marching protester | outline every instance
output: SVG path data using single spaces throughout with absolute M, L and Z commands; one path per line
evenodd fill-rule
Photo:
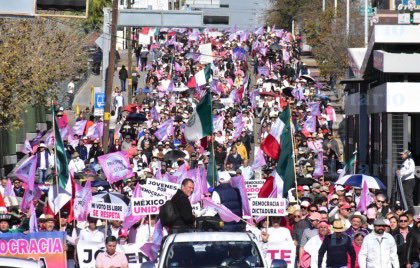
M 413 214 L 414 162 L 406 150 L 402 155 L 404 162 L 398 174 L 404 188 L 408 208 L 394 207 L 384 189 L 369 182 L 369 187 L 364 187 L 365 178 L 359 180 L 353 175 L 346 181 L 340 170 L 347 174 L 356 167 L 343 167 L 340 140 L 335 131 L 337 116 L 333 105 L 325 94 L 328 86 L 309 76 L 311 71 L 302 65 L 299 40 L 288 31 L 265 26 L 253 31 L 229 29 L 222 31 L 214 29 L 147 29 L 155 34 L 141 36 L 152 42 L 136 45 L 137 64 L 132 85 L 133 99 L 126 94 L 128 73 L 124 65 L 118 72 L 121 85 L 116 86 L 111 101 L 109 141 L 104 141 L 104 120 L 88 107 L 81 110 L 76 119 L 67 117 L 66 112 L 57 105 L 51 110 L 58 123 L 35 143 L 32 139 L 24 162 L 12 172 L 12 179 L 2 179 L 0 190 L 7 205 L 6 211 L 0 215 L 0 233 L 16 235 L 16 239 L 40 238 L 67 242 L 61 253 L 67 252 L 69 267 L 89 263 L 89 267 L 128 267 L 128 261 L 155 261 L 166 234 L 213 230 L 239 232 L 251 231 L 266 251 L 271 251 L 280 245 L 295 251 L 296 267 L 379 267 L 414 266 L 418 261 L 418 251 L 410 249 L 418 246 L 418 218 Z M 275 215 L 255 215 L 255 205 L 262 210 L 273 209 Z M 259 199 L 276 200 L 275 210 L 268 205 L 258 206 Z M 95 255 L 104 245 L 107 251 Z M 417 221 L 413 227 L 409 227 L 414 216 Z M 18 234 L 24 232 L 30 236 L 21 238 Z M 62 267 L 50 263 L 48 267 Z

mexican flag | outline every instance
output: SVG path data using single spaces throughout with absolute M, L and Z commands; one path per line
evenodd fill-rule
M 261 189 L 259 193 L 258 197 L 265 198 L 269 197 L 272 198 L 282 197 L 287 198 L 288 192 L 293 186 L 295 182 L 295 167 L 293 150 L 292 133 L 291 126 L 290 109 L 288 105 L 282 113 L 280 113 L 279 118 L 284 125 L 281 132 L 280 139 L 280 145 L 281 149 L 276 167 L 269 178 L 267 178 L 266 182 Z
M 260 147 L 266 155 L 273 159 L 278 160 L 279 158 L 281 147 L 281 136 L 286 125 L 280 118 L 277 118 L 275 122 L 273 123 L 271 127 L 270 132 L 267 136 L 261 143 Z
M 72 196 L 72 191 L 71 176 L 69 171 L 68 166 L 66 155 L 63 142 L 60 133 L 58 126 L 57 121 L 55 114 L 54 108 L 53 106 L 52 112 L 54 123 L 54 135 L 55 145 L 56 162 L 55 164 L 57 173 L 56 177 L 56 181 L 57 185 L 51 185 L 48 194 L 48 198 L 49 206 L 56 215 L 64 205 L 71 200 Z
M 356 156 L 357 152 L 354 152 L 353 155 L 353 157 L 347 162 L 343 168 L 339 173 L 339 178 L 343 177 L 345 175 L 350 174 L 354 174 L 354 170 L 356 161 Z
M 210 92 L 207 92 L 201 100 L 194 111 L 185 128 L 184 134 L 186 139 L 189 141 L 196 141 L 204 137 L 211 135 L 213 131 L 212 112 L 212 98 Z
M 211 76 L 211 67 L 212 66 L 208 65 L 206 67 L 197 73 L 187 82 L 187 86 L 190 88 L 194 88 L 198 86 L 202 86 L 204 85 L 210 80 Z

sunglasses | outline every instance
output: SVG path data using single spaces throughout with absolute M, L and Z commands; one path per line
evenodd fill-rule
M 317 212 L 317 210 L 310 210 L 310 212 Z
M 380 203 L 385 203 L 385 201 L 380 200 L 376 201 Z
M 398 222 L 403 223 L 405 223 L 409 221 L 407 220 L 401 220 Z

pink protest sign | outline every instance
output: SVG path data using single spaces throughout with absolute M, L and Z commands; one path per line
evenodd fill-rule
M 132 177 L 134 176 L 134 173 L 129 162 L 128 153 L 124 151 L 120 151 L 118 152 L 112 153 L 101 156 L 98 157 L 98 161 L 109 183 L 114 183 L 120 180 Z

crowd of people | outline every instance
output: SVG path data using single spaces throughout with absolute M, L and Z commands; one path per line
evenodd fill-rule
M 84 122 L 80 134 L 65 130 L 72 129 L 64 109 L 57 109 L 57 121 L 63 137 L 68 166 L 75 182 L 83 187 L 90 180 L 93 195 L 105 192 L 118 193 L 128 202 L 135 193 L 136 185 L 143 185 L 149 178 L 178 183 L 180 187 L 172 198 L 172 207 L 177 213 L 176 221 L 167 224 L 165 232 L 172 233 L 190 231 L 199 226 L 203 230 L 247 231 L 253 233 L 264 249 L 271 244 L 288 243 L 296 246 L 296 266 L 304 267 L 419 267 L 420 217 L 400 207 L 391 207 L 385 189 L 369 189 L 333 184 L 343 167 L 340 141 L 333 129 L 336 118 L 333 106 L 323 92 L 329 88 L 311 78 L 310 72 L 300 59 L 301 37 L 273 27 L 262 27 L 253 32 L 234 29 L 222 32 L 212 30 L 172 29 L 157 31 L 152 44 L 134 44 L 139 67 L 132 75 L 132 84 L 127 83 L 128 74 L 124 65 L 119 71 L 120 85 L 116 86 L 113 95 L 110 123 L 110 148 L 101 148 L 103 118 L 95 117 L 88 107 L 79 114 L 75 124 Z M 107 243 L 107 251 L 97 258 L 97 267 L 109 267 L 108 259 L 115 254 L 115 243 L 136 244 L 140 247 L 152 240 L 159 216 L 146 217 L 128 226 L 123 221 L 113 220 L 107 225 L 90 214 L 85 221 L 76 221 L 71 214 L 72 207 L 67 204 L 61 210 L 60 217 L 51 211 L 48 202 L 48 188 L 54 174 L 54 145 L 48 133 L 46 139 L 32 145 L 31 152 L 37 159 L 36 183 L 41 196 L 33 202 L 40 232 L 58 230 L 66 232 L 68 249 L 67 258 L 77 266 L 75 245 L 81 240 Z M 239 188 L 232 181 L 240 176 L 244 182 L 255 180 L 267 180 L 275 170 L 276 162 L 260 144 L 277 130 L 273 126 L 286 107 L 290 108 L 293 132 L 296 184 L 287 197 L 287 215 L 265 218 L 251 217 L 244 212 L 246 204 Z M 0 233 L 29 232 L 29 213 L 22 212 L 22 200 L 25 194 L 25 186 L 19 178 L 1 178 L 0 192 L 4 198 L 4 213 L 0 215 Z M 187 140 L 184 134 L 200 102 L 207 94 L 211 94 L 213 131 L 211 136 L 193 141 Z M 112 183 L 107 182 L 98 159 L 105 151 L 111 153 L 122 151 L 127 153 L 134 176 Z M 223 221 L 218 210 L 203 206 L 193 211 L 191 197 L 200 186 L 197 181 L 186 176 L 190 170 L 204 171 L 209 183 L 199 199 L 207 197 L 215 204 L 222 204 L 243 221 Z M 133 94 L 133 103 L 127 103 L 127 91 Z M 118 255 L 121 267 L 125 267 L 124 256 Z

